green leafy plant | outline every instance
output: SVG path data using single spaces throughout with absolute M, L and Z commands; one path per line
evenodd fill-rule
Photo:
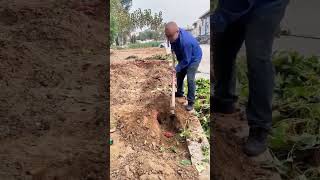
M 172 152 L 177 153 L 178 152 L 177 147 L 173 146 L 169 148 Z
M 196 88 L 197 86 L 196 93 L 196 99 L 194 107 L 197 115 L 203 128 L 208 139 L 210 139 L 210 81 L 207 79 L 201 78 L 196 80 Z
M 210 139 L 210 80 L 208 79 L 200 78 L 196 80 L 196 97 L 194 106 L 195 112 L 195 113 L 200 121 L 201 124 L 207 138 Z M 187 86 L 185 86 L 185 92 L 187 92 Z M 187 84 L 187 82 L 184 83 Z
M 190 129 L 183 129 L 181 133 L 179 135 L 180 137 L 185 138 L 189 138 L 191 136 L 191 132 Z
M 181 159 L 180 164 L 184 166 L 191 165 L 192 164 L 190 160 L 186 159 L 183 160 L 182 161 Z
M 201 164 L 197 164 L 195 165 L 198 172 L 203 172 L 201 171 L 205 170 L 205 168 L 204 163 L 199 163 Z
M 202 148 L 201 146 L 202 152 L 205 157 L 209 157 L 210 153 L 209 151 L 209 147 L 207 146 L 202 146 Z
M 160 152 L 164 152 L 165 150 L 165 149 L 162 145 L 160 148 Z
M 320 61 L 319 57 L 305 57 L 295 52 L 279 52 L 274 54 L 273 61 L 276 75 L 275 82 L 273 108 L 273 125 L 272 134 L 269 138 L 269 146 L 277 160 L 274 167 L 281 174 L 284 179 L 320 179 L 320 175 L 319 168 L 314 166 L 311 159 L 312 154 L 320 148 Z M 246 62 L 244 59 L 240 59 L 237 64 L 237 89 L 240 96 L 240 104 L 246 104 L 248 95 L 248 84 Z

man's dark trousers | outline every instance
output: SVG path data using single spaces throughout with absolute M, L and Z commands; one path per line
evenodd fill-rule
M 185 95 L 184 94 L 184 79 L 187 74 L 188 91 L 187 98 L 189 104 L 193 105 L 195 101 L 195 94 L 196 88 L 195 79 L 195 75 L 197 71 L 199 64 L 200 63 L 195 63 L 197 64 L 193 64 L 183 69 L 179 72 L 176 73 L 177 81 L 177 94 L 181 96 Z
M 224 106 L 229 106 L 237 101 L 237 97 L 235 94 L 236 81 L 235 70 L 235 60 L 238 52 L 244 41 L 246 47 L 249 87 L 249 97 L 246 112 L 249 126 L 252 128 L 256 127 L 270 130 L 272 121 L 272 97 L 274 85 L 274 70 L 271 59 L 273 40 L 277 29 L 283 16 L 284 16 L 285 8 L 288 2 L 285 0 L 277 0 L 262 6 L 253 8 L 251 12 L 232 23 L 222 32 L 214 32 L 213 35 L 214 40 L 213 44 L 214 82 L 214 89 L 213 106 L 218 104 Z

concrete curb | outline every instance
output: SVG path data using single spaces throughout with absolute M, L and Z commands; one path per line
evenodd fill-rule
M 198 119 L 191 110 L 190 115 L 190 119 L 188 125 L 190 132 L 191 136 L 186 138 L 187 142 L 188 149 L 191 156 L 191 162 L 193 166 L 194 164 L 199 173 L 199 180 L 209 180 L 210 178 L 210 145 L 202 127 L 199 120 Z M 208 158 L 203 155 L 203 149 L 207 149 L 205 150 L 209 152 Z M 184 100 L 177 100 L 178 103 L 183 104 L 184 104 Z

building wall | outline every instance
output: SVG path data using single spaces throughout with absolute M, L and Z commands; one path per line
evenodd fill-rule
M 210 35 L 210 16 L 208 16 L 210 15 L 206 16 L 201 19 L 200 31 L 200 35 Z
M 199 20 L 197 20 L 196 23 L 195 27 L 194 25 L 193 28 L 192 33 L 194 37 L 198 37 L 200 34 L 200 25 L 201 21 Z
M 319 6 L 320 8 L 320 0 L 310 0 L 306 1 L 300 0 L 291 0 L 287 8 L 285 16 L 281 22 L 281 26 L 286 29 L 290 29 L 291 33 L 294 34 L 304 35 L 311 36 L 320 37 L 320 24 L 317 18 L 320 17 Z M 279 38 L 275 38 L 274 45 L 273 49 L 279 51 L 296 51 L 307 56 L 314 55 L 320 56 L 320 39 L 315 39 L 301 38 L 289 36 L 282 36 Z M 245 47 L 244 44 L 240 52 L 241 55 L 245 55 Z

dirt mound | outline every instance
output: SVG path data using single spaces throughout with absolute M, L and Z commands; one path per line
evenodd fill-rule
M 112 57 L 111 59 L 112 61 L 121 60 L 136 59 L 140 58 L 141 59 L 150 58 L 155 55 L 164 55 L 166 54 L 163 48 L 151 47 L 149 48 L 145 48 L 141 49 L 141 48 L 134 49 L 130 49 L 116 50 L 118 51 L 111 50 Z
M 171 119 L 169 115 L 170 99 L 171 70 L 168 62 L 152 60 L 150 61 L 113 61 L 111 65 L 111 90 L 110 94 L 111 100 L 111 127 L 115 127 L 116 131 L 110 135 L 115 140 L 115 144 L 111 146 L 111 175 L 112 179 L 197 179 L 198 174 L 194 166 L 188 165 L 186 166 L 179 163 L 183 160 L 190 159 L 186 143 L 184 139 L 179 137 L 178 130 L 180 120 Z M 180 103 L 177 113 L 179 118 L 181 114 L 187 114 L 187 111 L 182 111 L 182 106 Z M 176 136 L 169 138 L 164 135 L 167 132 L 171 132 Z
M 103 0 L 88 4 L 82 3 L 78 4 L 68 0 L 49 1 L 33 0 L 29 1 L 17 0 L 2 0 L 0 4 L 0 82 L 1 89 L 0 98 L 0 117 L 1 121 L 0 128 L 0 179 L 89 179 L 104 179 L 106 153 L 105 152 L 104 128 L 104 104 L 103 100 L 104 90 L 102 85 L 104 81 L 103 77 L 105 68 L 106 51 L 105 39 L 106 35 L 104 22 L 100 15 L 105 8 Z
M 244 154 L 242 149 L 245 139 L 241 138 L 237 135 L 236 135 L 242 127 L 243 123 L 238 118 L 231 116 L 227 116 L 223 117 L 218 117 L 215 122 L 214 135 L 214 141 L 213 143 L 215 148 L 213 148 L 213 168 L 214 178 L 218 180 L 253 180 L 261 178 L 270 179 L 271 173 L 267 170 L 262 168 L 257 162 L 252 161 L 249 157 Z
M 162 122 L 163 125 L 171 120 L 166 117 L 169 117 L 170 98 L 169 94 L 167 93 L 169 89 L 168 85 L 170 81 L 170 77 L 164 75 L 168 74 L 170 69 L 167 62 L 133 61 L 127 63 L 121 63 L 121 65 L 117 65 L 116 63 L 111 64 L 111 85 L 113 90 L 111 91 L 111 111 L 115 113 L 114 115 L 123 117 L 118 122 L 122 128 L 121 128 L 122 135 L 126 140 L 133 141 L 140 145 L 143 145 L 145 141 L 151 142 L 151 139 L 159 142 L 160 140 L 159 138 L 161 136 L 159 121 Z M 117 108 L 116 111 L 112 111 L 113 109 Z M 150 134 L 150 137 L 145 134 Z M 119 109 L 118 106 L 122 106 Z M 168 127 L 173 127 L 168 125 Z M 120 115 L 117 114 L 120 113 Z

